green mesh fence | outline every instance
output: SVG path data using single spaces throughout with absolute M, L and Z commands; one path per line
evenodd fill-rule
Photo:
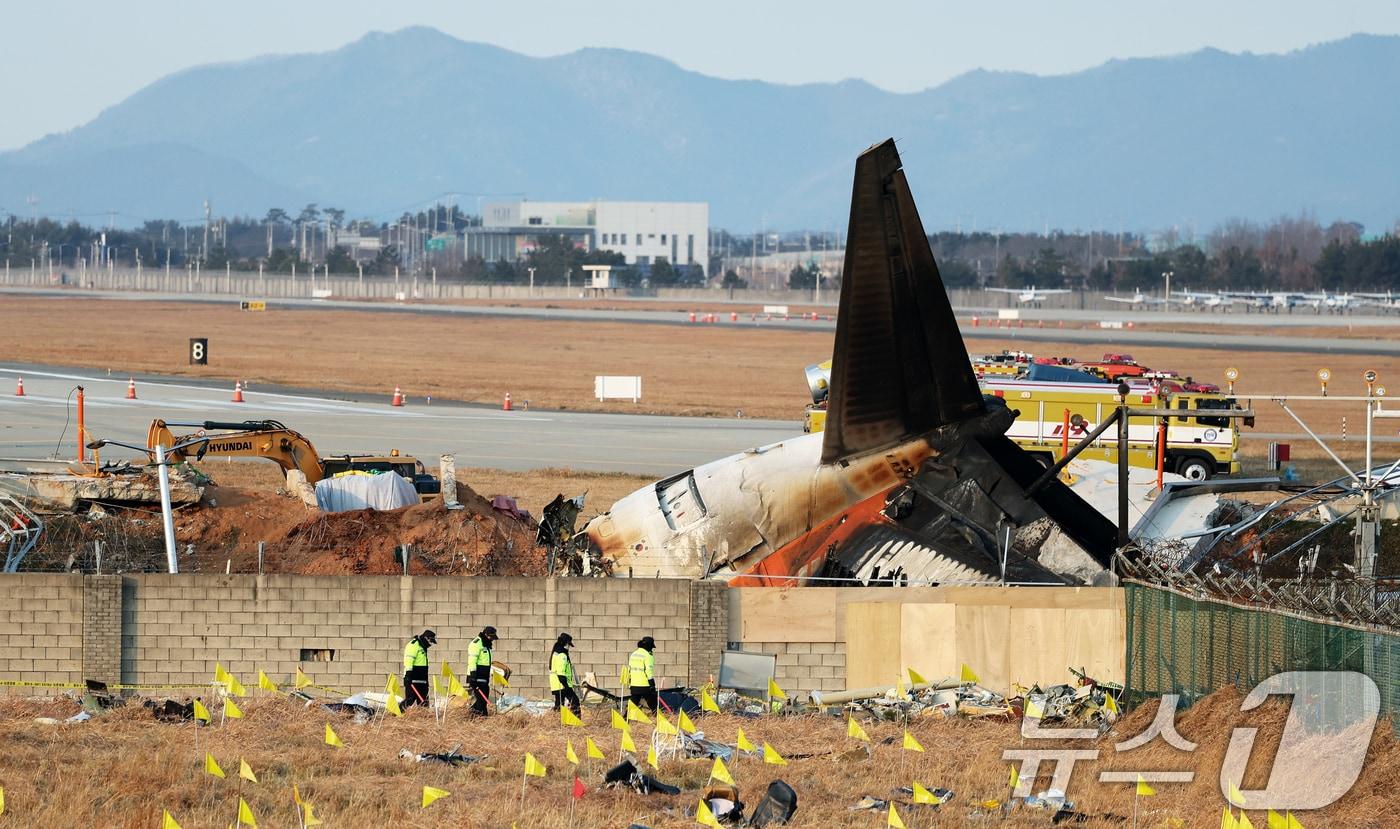
M 1367 629 L 1277 610 L 1239 606 L 1224 601 L 1190 597 L 1172 590 L 1126 581 L 1127 693 L 1134 702 L 1166 693 L 1179 693 L 1188 704 L 1230 683 L 1246 691 L 1268 676 L 1285 671 L 1354 671 L 1368 674 L 1380 690 L 1382 715 L 1395 715 L 1400 708 L 1400 634 Z M 1339 694 L 1330 696 L 1339 707 L 1350 703 Z

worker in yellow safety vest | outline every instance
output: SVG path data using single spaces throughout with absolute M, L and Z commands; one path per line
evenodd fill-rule
M 566 702 L 576 717 L 581 713 L 580 699 L 574 689 L 576 685 L 573 666 L 568 649 L 574 645 L 569 633 L 561 633 L 553 646 L 549 669 L 549 681 L 554 700 L 554 708 L 559 711 Z
M 486 626 L 476 638 L 469 645 L 467 655 L 467 665 L 470 672 L 469 682 L 472 698 L 472 709 L 475 714 L 487 715 L 490 690 L 490 681 L 492 658 L 492 649 L 498 637 L 495 627 Z
M 404 672 L 403 682 L 405 694 L 404 707 L 415 705 L 428 705 L 429 684 L 427 650 L 436 643 L 435 631 L 425 629 L 422 633 L 410 639 L 405 647 L 403 656 Z
M 644 702 L 654 713 L 658 706 L 658 696 L 655 678 L 654 638 L 646 635 L 638 643 L 637 649 L 629 657 L 627 674 L 631 701 L 640 707 Z

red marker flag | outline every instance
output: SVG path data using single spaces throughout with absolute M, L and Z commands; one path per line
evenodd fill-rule
M 586 788 L 580 778 L 576 777 L 572 789 L 572 797 L 575 799 L 582 799 L 586 792 Z

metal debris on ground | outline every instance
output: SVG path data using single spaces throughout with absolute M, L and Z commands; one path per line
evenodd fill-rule
M 771 782 L 763 798 L 755 808 L 747 824 L 756 827 L 765 827 L 771 825 L 783 825 L 792 819 L 798 807 L 798 800 L 796 792 L 788 783 L 780 779 Z
M 623 761 L 607 771 L 604 779 L 605 785 L 611 788 L 627 786 L 637 793 L 645 795 L 654 794 L 663 794 L 674 795 L 682 792 L 679 787 L 663 783 L 651 777 L 640 772 L 631 761 Z
M 445 752 L 416 753 L 407 748 L 402 749 L 398 754 L 400 758 L 412 760 L 419 763 L 429 762 L 446 764 L 453 766 L 465 765 L 480 762 L 488 759 L 489 755 L 476 756 L 459 754 L 460 744 Z

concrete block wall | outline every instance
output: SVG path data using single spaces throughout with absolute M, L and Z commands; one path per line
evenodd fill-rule
M 84 576 L 62 574 L 10 574 L 0 577 L 0 679 L 24 682 L 81 682 L 84 638 Z M 32 689 L 0 686 L 0 693 L 32 693 Z
M 846 688 L 846 646 L 844 642 L 746 642 L 739 646 L 744 652 L 773 654 L 776 658 L 775 680 L 789 694 L 799 693 L 803 697 L 813 690 L 826 692 L 839 691 Z

